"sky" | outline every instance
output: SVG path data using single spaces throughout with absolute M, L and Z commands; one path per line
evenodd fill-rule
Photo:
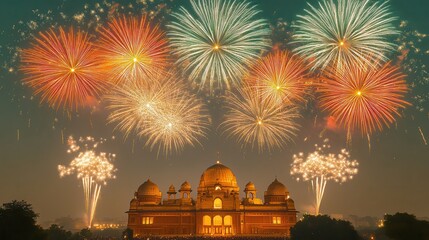
M 303 212 L 312 211 L 312 197 L 309 183 L 296 181 L 289 174 L 293 153 L 313 151 L 313 144 L 322 141 L 319 137 L 324 125 L 322 114 L 316 127 L 312 127 L 313 118 L 304 118 L 299 121 L 303 126 L 295 141 L 281 150 L 270 153 L 260 153 L 241 148 L 239 144 L 225 138 L 213 127 L 206 140 L 201 141 L 203 146 L 187 147 L 182 154 L 170 157 L 159 156 L 142 147 L 143 142 L 137 138 L 124 140 L 120 133 L 114 131 L 113 126 L 106 124 L 107 111 L 101 108 L 91 114 L 82 111 L 79 117 L 67 118 L 63 113 L 54 111 L 39 103 L 37 97 L 30 101 L 31 90 L 19 84 L 22 75 L 16 70 L 19 63 L 8 50 L 7 46 L 26 48 L 31 30 L 17 31 L 25 28 L 27 22 L 35 19 L 35 9 L 42 13 L 51 9 L 55 13 L 60 7 L 68 14 L 83 11 L 85 2 L 91 5 L 96 1 L 23 0 L 19 1 L 3 0 L 0 9 L 0 46 L 2 67 L 0 76 L 0 203 L 8 202 L 15 199 L 28 201 L 40 215 L 40 222 L 50 221 L 63 216 L 80 217 L 84 212 L 82 185 L 75 176 L 60 178 L 57 169 L 58 164 L 67 164 L 72 159 L 66 152 L 68 146 L 61 141 L 68 136 L 91 136 L 107 138 L 116 137 L 104 145 L 106 151 L 118 154 L 114 163 L 118 170 L 115 178 L 102 188 L 95 219 L 110 218 L 126 219 L 129 203 L 138 187 L 149 178 L 158 185 L 165 196 L 170 184 L 174 184 L 177 190 L 185 180 L 190 182 L 195 196 L 200 177 L 204 170 L 219 160 L 235 173 L 241 192 L 247 182 L 252 181 L 257 187 L 257 197 L 261 198 L 268 185 L 276 178 L 286 185 L 298 211 Z M 360 162 L 358 175 L 352 180 L 342 184 L 329 182 L 322 202 L 321 213 L 381 217 L 385 213 L 408 212 L 421 217 L 429 217 L 429 173 L 429 147 L 424 143 L 418 128 L 429 137 L 429 121 L 427 112 L 415 112 L 411 106 L 392 127 L 372 136 L 370 146 L 366 138 L 354 136 L 351 143 L 346 144 L 345 133 L 341 131 L 326 132 L 323 138 L 329 137 L 334 150 L 347 147 L 352 157 Z M 423 33 L 429 33 L 429 16 L 426 11 L 429 7 L 429 2 L 422 0 L 391 0 L 392 10 L 400 20 L 407 20 L 412 27 Z M 256 2 L 264 17 L 273 20 L 280 17 L 288 21 L 296 19 L 296 14 L 304 14 L 305 0 L 261 0 Z M 216 115 L 221 115 L 218 109 L 224 103 L 220 101 L 209 108 Z M 26 36 L 24 42 L 18 39 L 21 33 Z M 61 23 L 55 17 L 46 21 Z M 7 73 L 10 66 L 15 67 L 12 74 Z M 428 46 L 427 39 L 422 46 Z M 187 3 L 179 0 L 176 4 Z M 10 65 L 2 63 L 13 61 Z M 310 0 L 314 5 L 317 1 Z

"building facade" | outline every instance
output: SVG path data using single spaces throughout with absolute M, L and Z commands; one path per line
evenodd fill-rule
M 295 225 L 297 212 L 294 206 L 294 201 L 289 197 L 289 193 L 286 187 L 276 179 L 270 184 L 264 194 L 264 202 L 257 197 L 257 189 L 252 182 L 247 183 L 244 190 L 245 197 L 240 199 L 239 189 L 236 178 L 231 170 L 218 162 L 218 163 L 206 169 L 201 176 L 195 200 L 191 196 L 192 189 L 189 182 L 185 181 L 177 192 L 172 184 L 167 191 L 167 198 L 163 200 L 158 186 L 149 179 L 140 186 L 131 201 L 128 213 L 128 228 L 132 229 L 135 237 L 139 237 L 151 235 L 186 235 L 209 236 L 247 235 L 278 235 L 282 236 L 289 235 L 290 228 Z

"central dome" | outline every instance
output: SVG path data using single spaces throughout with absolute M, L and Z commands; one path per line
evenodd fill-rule
M 158 186 L 149 179 L 141 185 L 140 185 L 137 192 L 139 196 L 156 196 L 160 194 L 160 190 L 159 190 Z
M 202 175 L 200 181 L 199 187 L 210 187 L 215 185 L 218 184 L 222 185 L 224 187 L 238 187 L 236 178 L 231 169 L 218 162 L 205 170 Z

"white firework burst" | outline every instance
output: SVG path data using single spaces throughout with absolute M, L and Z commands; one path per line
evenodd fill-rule
M 256 17 L 260 11 L 256 9 L 254 5 L 244 1 L 208 0 L 191 0 L 192 9 L 190 11 L 183 7 L 173 15 L 175 19 L 168 27 L 170 29 L 168 33 L 173 51 L 178 57 L 177 62 L 184 66 L 190 80 L 196 84 L 198 84 L 200 89 L 204 88 L 208 85 L 210 90 L 226 88 L 230 90 L 230 87 L 239 83 L 249 64 L 254 60 L 258 58 L 263 51 L 269 47 L 269 37 L 270 31 L 266 20 L 258 19 Z

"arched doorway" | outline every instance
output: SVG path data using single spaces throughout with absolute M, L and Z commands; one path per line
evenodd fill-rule
M 232 217 L 230 215 L 226 215 L 224 218 L 224 222 L 225 234 L 228 235 L 232 234 Z
M 222 217 L 220 215 L 216 215 L 213 219 L 213 224 L 214 234 L 218 235 L 222 234 Z
M 206 215 L 204 216 L 203 217 L 203 233 L 206 234 L 211 234 L 211 230 L 212 220 L 210 216 Z

